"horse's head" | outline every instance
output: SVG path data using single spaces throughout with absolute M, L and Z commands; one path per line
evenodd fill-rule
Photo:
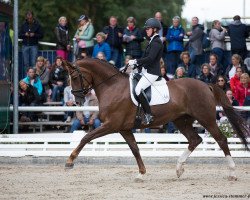
M 82 68 L 80 68 L 77 62 L 76 62 L 72 64 L 66 61 L 64 61 L 64 63 L 67 69 L 70 76 L 72 89 L 72 93 L 75 97 L 76 104 L 77 103 L 81 104 L 81 102 L 83 102 L 85 96 L 92 88 L 92 78 L 89 72 L 88 72 Z

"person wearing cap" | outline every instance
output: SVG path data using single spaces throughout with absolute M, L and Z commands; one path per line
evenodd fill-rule
M 143 109 L 145 113 L 145 124 L 150 124 L 153 120 L 153 118 L 148 100 L 145 94 L 144 90 L 150 86 L 161 76 L 160 65 L 160 60 L 162 56 L 164 46 L 163 46 L 162 42 L 158 33 L 161 27 L 161 26 L 160 22 L 156 19 L 155 18 L 151 18 L 146 21 L 145 25 L 147 37 L 149 40 L 149 42 L 142 57 L 142 58 L 131 60 L 128 62 L 128 66 L 136 67 L 140 69 L 142 72 L 142 76 L 135 89 L 136 94 L 138 97 Z
M 66 17 L 62 16 L 58 19 L 58 24 L 55 29 L 56 43 L 56 55 L 61 57 L 65 60 L 69 59 L 68 58 L 68 54 L 70 50 L 70 41 L 68 29 L 67 25 L 67 21 Z
M 94 34 L 94 28 L 89 18 L 85 15 L 81 15 L 78 20 L 79 23 L 78 28 L 76 32 L 74 37 L 77 45 L 77 48 L 75 49 L 78 49 L 77 53 L 75 52 L 77 55 L 75 56 L 80 57 L 83 50 L 84 51 L 85 51 L 87 55 L 91 57 L 93 52 L 94 42 L 93 38 Z
M 105 41 L 106 36 L 105 33 L 101 32 L 97 33 L 96 36 L 97 43 L 94 47 L 93 53 L 92 57 L 94 58 L 98 58 L 97 57 L 98 52 L 103 52 L 105 55 L 106 60 L 109 61 L 110 61 L 111 57 L 111 49 L 108 43 L 106 42 Z
M 133 58 L 140 58 L 142 54 L 141 43 L 143 41 L 143 37 L 140 29 L 135 26 L 136 25 L 136 21 L 134 17 L 128 17 L 127 20 L 127 26 L 124 30 L 123 35 L 123 41 L 125 44 L 125 48 L 126 50 L 125 55 L 129 55 Z
M 35 66 L 36 59 L 38 54 L 38 42 L 43 36 L 43 31 L 41 26 L 39 22 L 35 19 L 32 11 L 27 11 L 26 15 L 26 19 L 24 23 L 21 25 L 19 33 L 19 38 L 22 39 L 22 53 L 24 68 L 24 72 L 26 71 L 28 67 L 33 66 Z

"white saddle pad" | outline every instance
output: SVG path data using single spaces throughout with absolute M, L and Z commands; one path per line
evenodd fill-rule
M 151 106 L 156 105 L 158 105 L 168 103 L 168 102 L 170 99 L 168 85 L 167 87 L 166 81 L 163 77 L 160 81 L 157 81 L 152 84 L 154 85 L 151 85 L 151 99 L 149 103 Z M 131 73 L 129 78 L 130 86 L 130 95 L 133 102 L 137 107 L 138 105 L 138 103 L 134 96 L 133 91 L 133 80 L 132 82 L 133 77 L 133 73 Z

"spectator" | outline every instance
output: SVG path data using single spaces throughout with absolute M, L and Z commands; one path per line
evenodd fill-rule
M 208 84 L 208 83 L 212 83 L 214 78 L 214 77 L 210 71 L 210 67 L 208 63 L 204 63 L 201 67 L 201 74 L 199 80 Z
M 40 97 L 41 98 L 43 94 L 43 90 L 42 83 L 40 79 L 40 77 L 35 74 L 35 70 L 32 68 L 28 68 L 27 72 L 27 76 L 23 79 L 23 81 L 37 89 L 38 94 Z
M 52 68 L 52 70 L 50 74 L 50 85 L 52 89 L 52 101 L 58 101 L 62 92 L 63 92 L 66 85 L 68 76 L 67 72 L 64 67 L 63 64 L 62 59 L 61 57 L 57 57 L 55 61 L 55 63 Z
M 224 41 L 225 39 L 226 29 L 222 27 L 220 21 L 218 20 L 214 20 L 212 26 L 212 28 L 209 34 L 209 38 L 211 42 L 211 52 L 217 55 L 218 57 L 218 58 L 217 62 L 222 65 L 223 65 L 224 57 L 225 42 Z
M 30 66 L 35 66 L 35 62 L 37 57 L 38 51 L 38 40 L 40 40 L 43 36 L 43 32 L 42 28 L 39 23 L 33 16 L 34 16 L 32 11 L 28 11 L 26 14 L 26 19 L 25 21 L 20 28 L 19 34 L 19 38 L 23 40 L 22 43 L 22 53 L 24 65 L 24 71 L 27 71 L 27 68 L 32 67 Z
M 181 25 L 180 24 L 180 18 L 179 16 L 175 16 L 172 20 L 173 21 L 173 25 L 169 28 L 167 34 L 166 39 L 168 42 L 168 46 L 167 50 L 168 54 L 167 58 L 167 67 L 168 65 L 167 73 L 173 76 L 180 61 L 180 55 L 181 53 L 184 49 L 183 44 L 183 40 L 185 32 Z
M 106 61 L 106 57 L 104 53 L 100 51 L 100 53 L 99 51 L 96 57 L 97 59 L 104 60 Z
M 40 97 L 37 91 L 37 89 L 32 86 L 33 85 L 28 84 L 23 80 L 22 79 L 19 83 L 19 104 L 22 106 L 36 106 L 40 104 Z M 29 121 L 33 120 L 33 116 L 31 112 L 23 112 L 25 113 L 20 113 L 21 116 L 20 121 L 24 122 L 25 121 Z
M 178 67 L 176 70 L 175 76 L 174 77 L 175 79 L 184 78 L 186 77 L 185 72 L 185 71 L 184 67 Z
M 216 83 L 225 93 L 227 89 L 228 91 L 229 87 L 227 83 L 227 81 L 225 77 L 221 75 L 219 75 L 216 79 Z
M 234 21 L 229 25 L 228 30 L 228 35 L 230 36 L 231 48 L 231 53 L 240 55 L 244 61 L 247 56 L 247 50 L 246 43 L 246 39 L 249 35 L 247 28 L 247 26 L 241 22 L 241 17 L 238 15 L 237 15 L 233 17 L 233 19 Z
M 161 75 L 163 79 L 164 78 L 166 81 L 169 81 L 169 79 L 166 72 L 166 68 L 163 66 L 160 67 L 161 71 Z
M 214 77 L 216 77 L 220 75 L 223 75 L 223 66 L 219 63 L 218 62 L 218 56 L 216 54 L 212 53 L 211 55 L 210 53 L 209 60 L 210 71 Z
M 202 25 L 198 24 L 199 20 L 198 17 L 193 17 L 192 20 L 192 30 L 191 32 L 187 32 L 186 35 L 189 36 L 189 42 L 188 47 L 189 45 L 189 51 L 191 60 L 192 61 L 190 62 L 196 66 L 196 74 L 200 75 L 200 71 L 199 66 L 201 65 L 202 61 L 203 48 L 202 47 L 202 39 L 204 32 L 203 33 L 204 28 Z
M 44 59 L 44 65 L 49 71 L 50 72 L 51 72 L 52 66 L 49 60 L 50 59 Z
M 248 71 L 245 65 L 243 63 L 242 65 L 242 60 L 240 55 L 236 54 L 233 54 L 231 60 L 232 62 L 233 63 L 228 66 L 226 71 L 226 75 L 229 79 L 230 80 L 235 75 L 237 67 L 241 67 L 243 72 L 248 72 Z
M 135 26 L 136 22 L 135 18 L 133 17 L 128 17 L 127 20 L 128 26 L 124 29 L 123 36 L 123 41 L 125 44 L 126 51 L 125 55 L 129 55 L 134 59 L 139 58 L 142 56 L 141 43 L 143 40 L 143 38 L 140 29 Z
M 186 52 L 182 52 L 180 56 L 181 60 L 181 64 L 179 64 L 179 66 L 184 68 L 186 72 L 186 76 L 192 78 L 196 78 L 196 69 L 194 64 L 191 64 L 190 60 L 190 56 L 189 52 L 185 51 Z
M 94 129 L 99 127 L 101 124 L 101 123 L 98 117 L 98 112 L 94 112 L 86 111 L 82 112 L 78 111 L 77 113 L 76 111 L 76 119 L 74 119 L 71 127 L 70 132 L 72 133 L 76 130 L 77 130 L 81 127 L 86 125 L 93 126 Z M 98 106 L 98 101 L 96 95 L 92 92 L 94 91 L 90 91 L 85 97 L 84 107 L 85 106 Z
M 77 58 L 81 57 L 81 52 L 84 50 L 86 52 L 87 56 L 91 57 L 93 53 L 94 39 L 93 41 L 94 32 L 94 28 L 92 24 L 90 19 L 85 15 L 81 15 L 79 19 L 78 18 L 79 25 L 74 37 L 76 41 L 74 45 L 75 54 L 77 57 Z
M 76 105 L 75 98 L 71 91 L 72 91 L 71 83 L 71 79 L 69 78 L 68 77 L 67 83 L 68 83 L 66 87 L 64 89 L 64 105 L 67 106 L 74 106 Z M 71 122 L 72 117 L 73 119 L 74 113 L 73 111 L 67 111 L 66 114 L 66 121 L 64 122 Z
M 50 101 L 51 90 L 49 86 L 49 81 L 50 73 L 49 69 L 45 67 L 45 61 L 44 57 L 40 56 L 39 56 L 36 63 L 35 70 L 36 76 L 40 77 L 40 81 L 41 79 L 43 89 L 42 102 L 49 101 Z
M 239 102 L 239 106 L 243 106 L 244 102 L 247 97 L 249 98 L 250 96 L 250 92 L 249 75 L 247 73 L 243 73 L 240 77 L 240 84 L 236 86 L 235 91 L 235 99 Z
M 105 33 L 106 37 L 105 36 L 106 40 L 104 40 L 108 43 L 111 49 L 111 61 L 112 59 L 115 63 L 115 67 L 116 65 L 119 69 L 121 66 L 121 57 L 123 50 L 122 44 L 123 32 L 123 28 L 119 27 L 117 22 L 117 18 L 115 16 L 111 16 L 109 19 L 109 26 L 105 26 L 103 29 L 103 33 Z
M 235 92 L 236 86 L 238 86 L 240 83 L 240 78 L 243 72 L 242 71 L 241 67 L 237 67 L 236 69 L 236 73 L 230 80 L 230 86 L 233 96 L 235 96 Z
M 111 57 L 111 50 L 109 44 L 105 42 L 105 37 L 106 37 L 104 33 L 102 32 L 100 32 L 96 34 L 96 37 L 97 43 L 94 47 L 93 53 L 92 56 L 94 58 L 98 57 L 97 56 L 98 52 L 103 52 L 105 55 L 106 60 L 109 61 L 110 61 Z
M 168 27 L 164 24 L 162 20 L 162 16 L 161 12 L 156 12 L 155 15 L 155 19 L 156 19 L 160 22 L 161 26 L 161 30 L 160 28 L 158 35 L 159 34 L 161 40 L 162 40 L 164 47 L 163 54 L 162 58 L 163 58 L 164 63 L 167 63 L 167 53 L 166 40 L 166 36 L 168 31 Z
M 132 57 L 128 55 L 126 56 L 125 57 L 124 65 L 121 69 L 120 67 L 120 71 L 122 71 L 127 67 L 126 73 L 129 74 L 133 71 L 132 67 L 128 65 L 128 61 L 132 59 Z M 134 69 L 134 71 L 136 70 L 138 69 Z
M 70 46 L 70 41 L 68 29 L 67 25 L 67 21 L 66 17 L 62 16 L 61 16 L 58 21 L 60 23 L 56 26 L 55 30 L 56 40 L 56 54 L 61 57 L 65 60 L 69 59 L 68 58 L 68 55 L 71 47 Z

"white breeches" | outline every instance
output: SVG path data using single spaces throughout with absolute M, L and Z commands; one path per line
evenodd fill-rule
M 142 71 L 141 76 L 142 74 L 142 77 L 138 83 L 135 89 L 135 92 L 137 96 L 140 94 L 142 89 L 144 90 L 154 83 L 157 79 L 159 76 L 147 73 L 147 72 L 143 67 Z

